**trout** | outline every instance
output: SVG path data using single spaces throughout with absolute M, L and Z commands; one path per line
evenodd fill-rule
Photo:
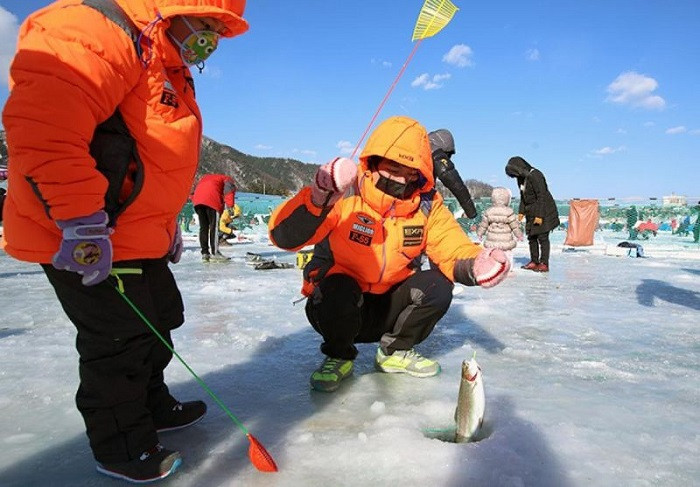
M 481 371 L 480 367 L 473 356 L 472 360 L 463 360 L 462 367 L 461 380 L 459 390 L 457 407 L 455 413 L 456 429 L 455 442 L 459 443 L 472 441 L 480 430 L 483 423 L 485 407 L 485 397 Z

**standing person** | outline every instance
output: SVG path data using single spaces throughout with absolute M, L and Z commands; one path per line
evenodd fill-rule
M 310 376 L 312 389 L 328 392 L 336 390 L 342 380 L 350 375 L 358 352 L 355 343 L 380 342 L 374 360 L 377 368 L 383 372 L 408 374 L 417 377 L 430 377 L 440 372 L 439 363 L 416 352 L 414 346 L 425 340 L 450 306 L 454 280 L 467 285 L 494 286 L 504 279 L 509 269 L 507 257 L 499 249 L 484 249 L 469 239 L 435 190 L 431 149 L 425 128 L 409 117 L 392 117 L 380 124 L 371 134 L 361 155 L 359 168 L 349 159 L 337 158 L 318 169 L 313 183 L 274 210 L 269 222 L 270 238 L 276 246 L 295 251 L 309 245 L 315 245 L 312 259 L 304 266 L 302 293 L 307 296 L 306 315 L 312 326 L 322 337 L 321 351 L 326 357 L 320 367 Z M 422 271 L 420 257 L 425 252 L 434 265 Z
M 5 209 L 6 251 L 17 259 L 40 264 L 77 333 L 80 382 L 76 397 L 99 473 L 133 482 L 146 482 L 169 476 L 182 462 L 179 452 L 162 447 L 157 433 L 192 425 L 207 412 L 203 401 L 180 402 L 169 393 L 162 374 L 173 355 L 114 289 L 119 282 L 125 294 L 171 345 L 171 331 L 184 323 L 182 298 L 167 262 L 179 262 L 183 244 L 176 218 L 188 196 L 199 157 L 202 125 L 189 66 L 202 67 L 222 38 L 245 33 L 249 24 L 242 18 L 245 0 L 61 0 L 32 14 L 20 28 L 18 48 L 10 69 L 10 94 L 1 119 L 7 134 L 10 190 Z
M 639 215 L 635 205 L 630 206 L 632 207 L 627 208 L 625 212 L 626 216 L 626 222 L 630 240 L 636 240 L 638 235 L 637 224 L 639 219 Z
M 700 200 L 692 209 L 692 212 L 695 213 L 696 217 L 695 223 L 693 229 L 693 233 L 694 243 L 700 243 Z
M 516 156 L 509 159 L 505 168 L 506 174 L 512 178 L 516 178 L 520 191 L 519 220 L 526 219 L 525 228 L 528 239 L 530 255 L 530 261 L 521 268 L 540 272 L 549 272 L 550 243 L 549 238 L 549 233 L 560 225 L 557 207 L 552 194 L 549 192 L 545 178 L 542 172 L 532 166 L 521 157 Z
M 192 221 L 194 213 L 194 207 L 191 201 L 187 201 L 178 215 L 178 224 L 180 225 L 181 231 L 190 232 L 190 225 Z
M 0 188 L 0 224 L 2 224 L 3 216 L 2 217 L 4 204 L 7 192 L 5 188 Z M 8 170 L 5 168 L 0 168 L 0 181 L 5 181 L 8 177 Z
M 2 224 L 3 219 L 2 215 L 3 213 L 4 202 L 6 198 L 6 194 L 7 192 L 5 188 L 0 188 L 0 224 Z
M 450 131 L 446 129 L 439 129 L 428 134 L 432 153 L 434 174 L 457 199 L 464 211 L 467 218 L 472 219 L 478 215 L 469 191 L 450 158 L 456 153 L 454 139 Z
M 229 260 L 230 258 L 223 255 L 218 249 L 217 227 L 219 223 L 219 215 L 224 211 L 224 207 L 232 215 L 235 201 L 235 194 L 236 188 L 234 180 L 229 176 L 221 174 L 207 174 L 202 177 L 196 187 L 192 199 L 199 222 L 199 239 L 201 248 L 202 260 L 207 262 L 211 259 L 216 260 Z
M 481 221 L 478 226 L 476 233 L 480 240 L 484 236 L 483 246 L 486 248 L 498 248 L 506 252 L 512 269 L 513 257 L 511 250 L 517 246 L 516 240 L 523 241 L 523 234 L 518 220 L 513 209 L 511 207 L 511 191 L 504 187 L 496 187 L 492 189 L 491 200 L 491 206 L 484 211 Z

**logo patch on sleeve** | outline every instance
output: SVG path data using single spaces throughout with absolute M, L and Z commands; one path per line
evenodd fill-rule
M 161 96 L 160 103 L 169 106 L 176 108 L 179 106 L 177 95 L 175 90 L 171 82 L 166 79 L 163 86 L 163 91 Z
M 403 246 L 407 247 L 420 245 L 422 243 L 424 231 L 424 226 L 404 226 L 403 229 Z

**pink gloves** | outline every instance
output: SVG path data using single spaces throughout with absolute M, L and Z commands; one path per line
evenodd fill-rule
M 100 283 L 109 276 L 112 266 L 112 246 L 109 237 L 113 230 L 107 227 L 108 215 L 101 210 L 90 215 L 69 220 L 57 220 L 56 224 L 63 232 L 63 238 L 58 252 L 53 256 L 52 263 L 55 268 L 75 272 L 83 276 L 82 284 L 88 286 Z
M 498 284 L 505 279 L 510 269 L 510 263 L 508 258 L 503 250 L 495 248 L 485 248 L 476 257 L 473 264 L 473 275 L 477 285 L 486 288 L 492 287 Z
M 312 202 L 319 207 L 326 207 L 331 206 L 341 198 L 349 187 L 355 184 L 357 177 L 357 166 L 351 159 L 339 157 L 322 166 L 317 170 L 314 181 L 311 187 L 312 193 Z

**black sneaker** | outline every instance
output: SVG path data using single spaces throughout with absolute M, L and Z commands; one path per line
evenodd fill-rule
M 155 481 L 166 477 L 173 473 L 182 464 L 182 459 L 179 452 L 165 449 L 162 445 L 156 444 L 153 448 L 142 453 L 140 457 L 127 462 L 119 463 L 97 463 L 97 471 L 108 476 L 128 481 L 134 483 L 146 483 Z
M 207 407 L 203 401 L 191 401 L 183 403 L 177 402 L 170 410 L 158 415 L 154 415 L 154 424 L 158 433 L 181 429 L 196 423 L 202 419 L 206 413 Z

